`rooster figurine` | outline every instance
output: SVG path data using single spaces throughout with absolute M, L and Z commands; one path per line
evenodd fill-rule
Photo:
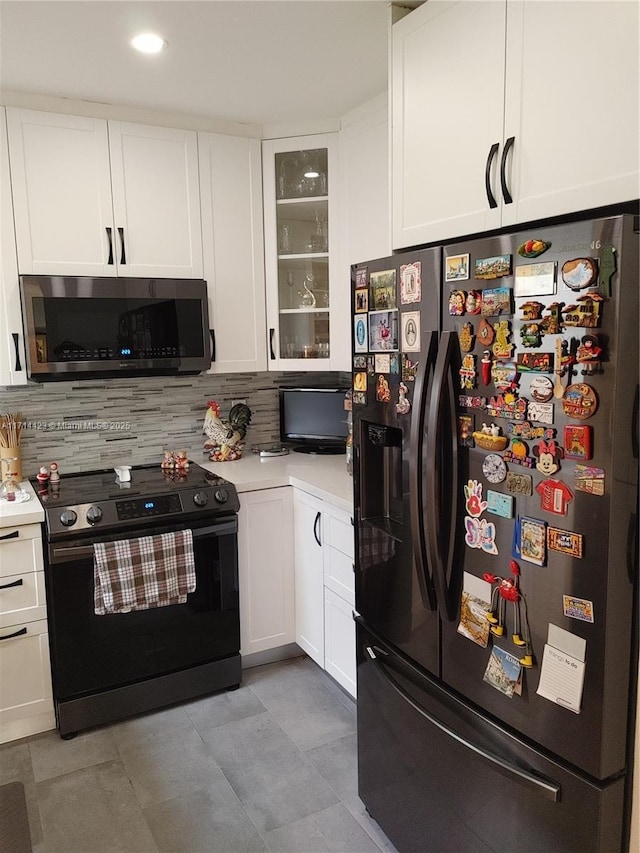
M 204 421 L 203 432 L 208 437 L 203 446 L 210 449 L 210 461 L 230 461 L 241 458 L 247 429 L 251 421 L 252 412 L 246 404 L 240 403 L 233 405 L 229 413 L 228 420 L 221 420 L 220 415 L 220 406 L 214 399 L 207 402 L 207 410 Z

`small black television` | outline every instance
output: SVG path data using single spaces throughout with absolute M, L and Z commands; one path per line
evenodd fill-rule
M 296 452 L 326 454 L 337 454 L 345 452 L 348 429 L 347 424 L 347 413 L 344 408 L 345 395 L 347 387 L 279 387 L 280 419 L 280 438 L 282 443 L 291 446 Z

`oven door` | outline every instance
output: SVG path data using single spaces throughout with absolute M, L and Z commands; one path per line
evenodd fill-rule
M 116 538 L 135 538 L 191 528 L 193 535 L 197 587 L 184 604 L 118 614 L 96 615 L 94 611 L 94 581 L 93 542 L 114 540 L 114 536 L 94 536 L 49 544 L 46 563 L 47 594 L 54 697 L 58 702 L 91 694 L 237 655 L 240 646 L 237 552 L 237 519 L 236 515 L 213 521 L 138 529 Z

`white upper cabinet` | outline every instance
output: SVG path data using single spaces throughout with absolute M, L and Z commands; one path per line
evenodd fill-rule
M 143 277 L 201 278 L 203 273 L 197 142 L 197 134 L 193 131 L 108 121 L 114 220 L 118 235 L 116 257 L 119 275 Z
M 503 224 L 507 225 L 636 199 L 640 196 L 639 59 L 639 3 L 610 0 L 595 2 L 514 2 L 507 0 L 507 23 L 504 139 L 514 138 L 513 153 L 508 156 L 507 184 L 514 202 L 503 207 Z
M 485 185 L 485 172 L 488 166 L 494 193 L 499 161 L 498 143 L 502 141 L 505 22 L 505 2 L 444 2 L 430 0 L 393 26 L 392 35 L 392 188 L 393 248 L 406 247 L 457 235 L 483 231 L 500 226 L 500 210 L 489 206 Z
M 584 3 L 507 0 L 470 1 L 430 0 L 393 26 L 392 92 L 393 104 L 393 249 L 428 243 L 524 222 L 632 200 L 639 195 L 638 108 L 638 4 L 612 0 Z
M 204 263 L 204 276 L 208 284 L 210 326 L 213 332 L 214 356 L 211 372 L 266 371 L 265 309 L 261 159 L 260 140 L 210 133 L 198 133 L 198 139 Z
M 16 385 L 26 383 L 24 340 L 22 326 L 13 222 L 12 199 L 8 154 L 6 116 L 4 108 L 0 107 L 0 385 Z
M 23 274 L 202 278 L 202 243 L 200 219 L 196 132 L 115 122 L 98 119 L 8 108 L 9 146 L 19 273 Z
M 263 186 L 265 229 L 265 266 L 268 338 L 268 366 L 270 370 L 292 370 L 319 371 L 347 369 L 350 363 L 350 335 L 345 333 L 344 317 L 349 311 L 349 276 L 341 272 L 340 257 L 338 138 L 337 132 L 289 139 L 270 140 L 263 143 Z

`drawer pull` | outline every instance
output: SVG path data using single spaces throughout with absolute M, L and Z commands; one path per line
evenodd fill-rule
M 19 530 L 16 530 L 11 533 L 3 535 L 0 536 L 0 541 L 5 540 L 17 538 L 19 537 Z
M 27 629 L 28 628 L 24 627 L 11 634 L 3 636 L 0 636 L 0 641 L 6 640 L 27 634 Z
M 19 579 L 11 583 L 0 585 L 0 590 L 5 589 L 14 588 L 23 585 L 23 580 L 24 579 L 20 578 Z

